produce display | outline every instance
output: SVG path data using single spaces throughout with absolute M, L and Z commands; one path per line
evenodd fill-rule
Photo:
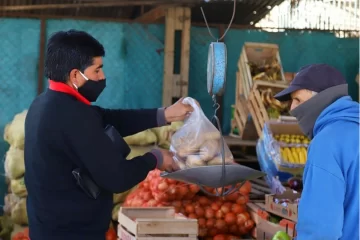
M 188 97 L 183 100 L 183 103 L 191 105 L 194 110 L 188 119 L 186 119 L 183 126 L 172 135 L 171 142 L 170 151 L 174 152 L 175 156 L 180 169 L 211 165 L 222 165 L 221 148 L 221 139 L 222 137 L 220 133 L 212 123 L 207 118 L 198 104 L 194 99 Z M 234 163 L 232 154 L 226 144 L 225 146 L 225 163 L 230 164 Z
M 274 138 L 281 144 L 285 145 L 289 145 L 296 146 L 303 145 L 307 146 L 310 142 L 310 139 L 307 137 L 303 135 L 289 134 L 282 134 L 278 135 L 274 135 Z
M 253 62 L 248 62 L 248 64 L 250 68 L 251 75 L 254 81 L 255 80 L 276 81 L 278 81 L 282 79 L 281 68 L 281 66 L 276 57 L 266 60 L 264 59 L 261 64 Z
M 10 216 L 13 223 L 20 225 L 28 225 L 28 219 L 26 209 L 26 202 L 27 192 L 26 187 L 24 181 L 25 167 L 24 160 L 24 137 L 25 133 L 24 126 L 27 110 L 24 111 L 15 115 L 12 121 L 6 125 L 4 133 L 4 138 L 10 145 L 10 147 L 5 155 L 5 159 L 4 164 L 5 174 L 8 179 L 10 192 L 5 196 L 4 213 Z
M 187 184 L 173 180 L 160 177 L 160 170 L 155 170 L 150 172 L 145 180 L 139 184 L 138 188 L 128 195 L 123 206 L 134 207 L 150 207 L 173 206 L 176 212 L 184 215 L 187 217 L 197 219 L 199 226 L 199 236 L 205 239 L 229 239 L 249 233 L 254 228 L 254 223 L 247 210 L 246 204 L 249 200 L 249 194 L 251 190 L 251 186 L 250 182 L 246 182 L 237 192 L 222 198 L 218 197 L 212 197 L 202 194 L 198 185 Z M 215 193 L 216 189 L 207 188 L 206 190 Z
M 278 100 L 274 98 L 274 93 L 272 89 L 270 88 L 266 88 L 268 89 L 260 90 L 260 93 L 261 99 L 266 109 L 270 119 L 277 119 L 280 115 L 284 116 L 289 115 L 288 110 L 289 112 L 289 106 L 288 102 L 281 102 Z
M 287 134 L 283 134 L 279 135 L 274 135 L 275 140 L 279 141 L 281 156 L 283 161 L 290 164 L 305 164 L 307 159 L 307 147 L 310 142 L 310 139 L 303 135 Z

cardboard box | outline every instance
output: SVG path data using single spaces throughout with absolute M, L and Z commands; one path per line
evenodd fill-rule
M 277 203 L 276 204 L 275 199 L 288 199 L 292 201 L 296 200 L 296 199 L 300 198 L 301 194 L 299 193 L 294 193 L 293 190 L 288 190 L 281 194 L 269 194 L 265 195 L 265 210 L 278 216 L 297 222 L 298 216 L 298 204 L 296 203 L 286 203 L 286 205 L 282 205 L 281 203 Z
M 285 220 L 281 220 L 279 224 L 270 222 L 266 219 L 260 219 L 260 220 L 256 227 L 256 232 L 257 238 L 255 239 L 262 240 L 271 240 L 276 233 L 276 232 L 281 231 L 286 232 L 290 237 L 294 238 L 296 235 L 295 224 L 289 221 Z

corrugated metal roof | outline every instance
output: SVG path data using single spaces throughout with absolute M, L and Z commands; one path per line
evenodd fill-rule
M 53 17 L 78 18 L 94 18 L 133 20 L 145 12 L 159 5 L 184 5 L 192 7 L 192 22 L 197 23 L 203 23 L 204 21 L 199 7 L 202 6 L 208 21 L 211 24 L 228 24 L 231 18 L 233 4 L 233 0 L 210 0 L 206 1 L 202 0 L 101 0 L 9 0 L 0 0 L 0 16 L 37 17 L 43 16 L 49 18 Z M 257 22 L 267 14 L 272 9 L 268 6 L 274 7 L 284 0 L 237 0 L 236 15 L 234 20 L 234 24 L 244 25 L 248 25 L 252 22 Z

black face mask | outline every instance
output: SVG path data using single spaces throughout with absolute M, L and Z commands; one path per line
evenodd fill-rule
M 83 74 L 81 74 L 85 79 L 86 81 L 84 85 L 78 88 L 78 92 L 89 101 L 91 102 L 95 102 L 106 86 L 106 79 L 96 81 L 89 79 Z

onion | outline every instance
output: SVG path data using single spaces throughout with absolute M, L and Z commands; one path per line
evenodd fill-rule
M 187 204 L 185 207 L 185 212 L 188 214 L 195 213 L 195 209 L 193 205 L 191 204 Z
M 247 217 L 244 213 L 241 213 L 237 215 L 237 224 L 241 226 L 242 226 L 248 218 Z
M 220 207 L 217 203 L 213 202 L 211 205 L 211 209 L 215 211 L 219 210 L 220 208 Z
M 213 218 L 215 214 L 214 210 L 210 209 L 212 208 L 209 208 L 205 209 L 205 216 L 208 220 L 209 219 Z
M 168 189 L 168 185 L 165 181 L 161 181 L 163 182 L 159 183 L 157 188 L 159 189 L 157 190 L 164 191 Z
M 205 213 L 205 212 L 203 208 L 199 206 L 198 206 L 196 207 L 195 208 L 195 213 L 198 217 L 202 218 L 200 217 L 204 217 Z
M 198 221 L 199 228 L 205 228 L 206 227 L 206 223 L 208 221 L 204 218 L 199 218 Z
M 229 213 L 226 213 L 225 218 L 224 217 L 225 222 L 229 225 L 235 224 L 237 221 L 237 215 L 236 217 L 235 213 L 231 212 L 227 212 Z
M 229 212 L 230 212 L 230 210 L 229 206 L 224 204 L 224 205 L 221 206 L 221 211 L 225 214 Z
M 224 217 L 224 213 L 220 210 L 216 211 L 215 215 L 217 219 L 222 219 Z
M 233 204 L 231 210 L 233 213 L 238 214 L 244 212 L 245 212 L 246 208 L 245 209 L 244 205 L 237 204 Z
M 217 228 L 219 230 L 224 230 L 226 227 L 226 222 L 222 219 L 217 219 L 215 224 L 215 228 Z
M 216 220 L 214 219 L 207 219 L 206 223 L 206 227 L 210 229 L 214 227 L 216 222 Z
M 249 219 L 245 221 L 244 226 L 247 230 L 251 230 L 254 226 L 254 224 L 253 220 Z

